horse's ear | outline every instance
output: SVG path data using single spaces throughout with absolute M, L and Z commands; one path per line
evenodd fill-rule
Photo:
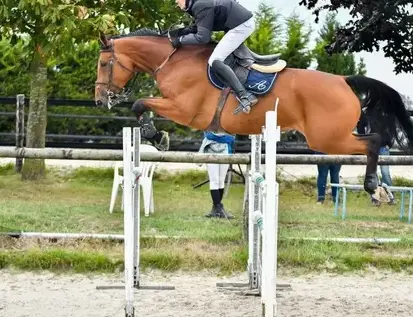
M 106 36 L 103 32 L 100 31 L 99 33 L 100 41 L 101 42 L 103 47 L 106 48 L 110 45 L 109 44 Z

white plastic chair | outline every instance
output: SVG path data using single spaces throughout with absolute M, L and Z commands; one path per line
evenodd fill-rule
M 159 163 L 153 162 L 141 162 L 140 166 L 141 168 L 141 175 L 139 181 L 142 192 L 144 207 L 144 212 L 145 216 L 149 216 L 150 213 L 154 213 L 153 183 L 152 181 L 154 172 L 158 164 Z M 118 194 L 119 188 L 123 181 L 123 176 L 119 174 L 119 168 L 123 168 L 123 162 L 116 162 L 114 169 L 114 177 L 110 205 L 109 212 L 113 213 L 114 208 Z M 140 145 L 141 152 L 159 152 L 156 148 L 150 145 L 144 144 Z M 123 212 L 124 205 L 123 198 L 123 194 L 122 192 L 121 209 Z

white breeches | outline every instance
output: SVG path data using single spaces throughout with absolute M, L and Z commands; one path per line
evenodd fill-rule
M 208 61 L 209 66 L 212 66 L 213 61 L 218 60 L 223 61 L 241 45 L 255 30 L 255 22 L 253 16 L 252 18 L 241 24 L 235 28 L 227 32 L 224 36 L 219 42 L 211 55 Z
M 225 180 L 227 172 L 229 168 L 229 164 L 207 164 L 207 168 L 209 177 L 210 190 L 224 189 L 225 185 Z

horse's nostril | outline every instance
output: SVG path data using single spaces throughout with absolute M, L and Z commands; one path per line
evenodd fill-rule
M 103 106 L 103 102 L 101 100 L 97 100 L 96 102 L 96 106 L 100 107 Z

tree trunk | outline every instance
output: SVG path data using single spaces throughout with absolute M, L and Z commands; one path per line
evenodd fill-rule
M 45 148 L 45 139 L 47 120 L 47 71 L 46 58 L 42 57 L 38 51 L 37 51 L 31 65 L 31 83 L 29 111 L 27 126 L 26 147 L 33 148 Z M 45 163 L 44 159 L 25 159 L 22 171 L 22 180 L 38 180 L 45 177 Z

